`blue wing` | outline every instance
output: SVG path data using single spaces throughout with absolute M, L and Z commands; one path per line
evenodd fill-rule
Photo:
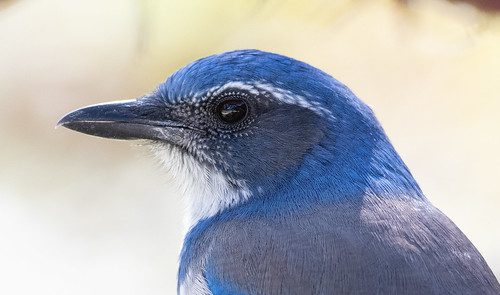
M 228 219 L 216 226 L 210 236 L 216 237 L 211 243 L 205 266 L 205 275 L 208 286 L 213 294 L 333 294 L 346 294 L 354 292 L 358 294 L 496 294 L 500 291 L 496 280 L 482 257 L 460 230 L 445 216 L 425 200 L 398 199 L 386 199 L 367 202 L 362 200 L 328 205 L 291 215 L 276 216 L 272 218 L 264 216 Z

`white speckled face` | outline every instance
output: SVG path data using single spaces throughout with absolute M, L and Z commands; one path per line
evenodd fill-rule
M 318 142 L 324 132 L 316 127 L 326 124 L 316 124 L 318 120 L 331 118 L 328 110 L 313 105 L 304 98 L 263 83 L 230 82 L 203 92 L 193 94 L 193 98 L 160 98 L 153 93 L 148 99 L 151 106 L 155 108 L 155 115 L 159 117 L 163 116 L 181 127 L 165 130 L 164 140 L 154 141 L 152 150 L 169 171 L 188 204 L 188 225 L 192 226 L 202 219 L 211 217 L 221 211 L 245 201 L 253 194 L 262 194 L 266 193 L 262 188 L 264 183 L 273 181 L 272 176 L 279 171 L 283 171 L 301 162 L 301 157 L 310 146 Z M 158 114 L 158 109 L 163 109 L 165 114 Z M 285 124 L 275 124 L 277 118 Z M 249 187 L 254 187 L 257 191 L 250 191 Z M 275 184 L 268 183 L 267 187 L 271 187 Z M 291 126 L 300 126 L 300 128 L 291 128 Z

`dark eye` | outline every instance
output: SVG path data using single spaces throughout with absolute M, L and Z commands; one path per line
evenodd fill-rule
M 235 123 L 240 121 L 244 119 L 248 111 L 247 105 L 245 101 L 241 99 L 232 99 L 226 100 L 221 102 L 217 107 L 217 112 L 219 116 L 224 122 L 229 123 Z

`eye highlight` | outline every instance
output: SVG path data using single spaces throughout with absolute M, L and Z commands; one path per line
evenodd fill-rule
M 248 107 L 246 102 L 242 99 L 236 99 L 231 99 L 225 100 L 219 103 L 217 107 L 216 111 L 221 120 L 227 123 L 236 123 L 245 119 L 248 112 Z

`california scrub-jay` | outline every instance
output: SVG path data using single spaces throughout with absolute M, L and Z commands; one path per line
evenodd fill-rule
M 133 100 L 94 105 L 76 110 L 63 117 L 57 124 L 86 134 L 117 139 L 143 139 L 149 142 L 154 152 L 176 175 L 178 187 L 188 201 L 189 227 L 180 256 L 178 279 L 178 294 L 500 294 L 500 285 L 482 256 L 456 225 L 430 203 L 393 147 L 370 108 L 360 100 L 345 86 L 327 74 L 302 62 L 280 55 L 254 50 L 238 50 L 200 59 L 175 72 L 153 92 Z

